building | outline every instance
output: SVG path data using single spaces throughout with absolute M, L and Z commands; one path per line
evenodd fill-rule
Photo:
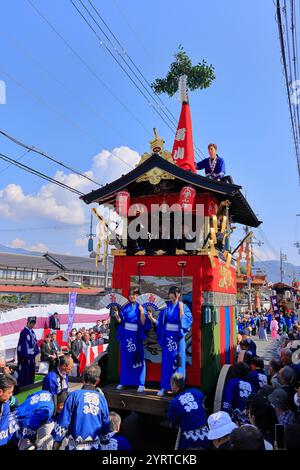
M 34 255 L 8 253 L 0 252 L 0 285 L 29 286 L 73 287 L 98 288 L 103 291 L 105 287 L 109 288 L 111 285 L 112 262 L 109 258 L 107 278 L 107 285 L 105 286 L 105 267 L 100 262 L 97 269 L 95 265 L 95 259 L 76 256 L 65 255 L 53 253 L 38 254 Z

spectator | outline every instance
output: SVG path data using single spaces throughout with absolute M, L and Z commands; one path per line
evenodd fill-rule
M 268 399 L 271 404 L 275 409 L 278 423 L 286 425 L 289 424 L 293 424 L 295 421 L 295 416 L 293 412 L 289 408 L 289 396 L 285 391 L 280 388 L 276 388 L 268 397 Z
M 25 450 L 32 446 L 35 442 L 38 428 L 50 421 L 54 413 L 55 408 L 54 404 L 53 397 L 49 392 L 42 390 L 29 395 L 25 401 L 16 409 L 16 418 L 18 425 L 17 437 L 19 438 L 19 442 L 18 446 L 20 450 Z
M 76 335 L 76 339 L 72 342 L 71 347 L 71 354 L 73 359 L 75 363 L 79 363 L 78 357 L 81 352 L 83 348 L 83 344 L 82 335 L 81 331 L 78 331 Z
M 293 354 L 292 350 L 288 348 L 285 348 L 281 350 L 280 357 L 281 361 L 284 366 L 287 365 L 293 368 L 294 371 L 296 375 L 296 378 L 299 382 L 300 378 L 300 367 L 299 363 L 298 365 L 292 363 L 292 354 Z
M 240 342 L 240 347 L 241 351 L 245 351 L 243 358 L 243 362 L 250 366 L 251 361 L 253 357 L 253 353 L 249 350 L 250 345 L 248 341 L 248 340 L 245 339 Z
M 293 381 L 295 377 L 295 374 L 293 369 L 289 366 L 285 366 L 279 371 L 278 375 L 278 379 L 281 385 L 281 388 L 286 391 L 289 397 L 289 407 L 292 411 L 296 411 L 294 400 L 295 389 L 293 385 Z
M 87 346 L 91 346 L 90 337 L 89 333 L 87 331 L 85 334 L 84 332 L 83 339 L 83 344 L 85 344 Z
M 52 343 L 51 342 L 51 335 L 47 334 L 42 344 L 41 345 L 41 361 L 43 362 L 47 362 L 49 365 L 49 370 L 50 372 L 53 368 L 55 364 L 56 357 L 55 350 Z
M 223 450 L 227 450 L 231 448 L 230 435 L 233 430 L 237 428 L 237 426 L 231 419 L 228 413 L 223 411 L 219 411 L 209 416 L 208 421 L 208 425 L 209 429 L 208 434 L 208 439 L 212 441 L 215 449 Z
M 51 336 L 51 340 L 52 346 L 56 354 L 59 354 L 60 352 L 60 348 L 57 341 L 57 335 L 56 333 L 52 333 Z
M 274 388 L 279 387 L 280 387 L 280 383 L 278 377 L 278 373 L 279 371 L 282 367 L 282 365 L 280 361 L 273 358 L 273 359 L 270 360 L 269 367 L 269 382 Z
M 258 357 L 254 357 L 251 361 L 250 366 L 250 372 L 248 373 L 247 380 L 251 383 L 253 391 L 253 393 L 255 393 L 265 385 L 267 384 L 267 377 L 264 371 L 264 360 Z
M 247 400 L 253 392 L 252 386 L 248 380 L 247 381 L 247 376 L 249 372 L 249 367 L 243 362 L 236 362 L 233 367 L 233 378 L 230 379 L 225 386 L 223 396 L 223 401 L 222 410 L 228 412 L 234 422 L 239 423 L 243 423 L 248 421 L 246 413 L 246 404 Z
M 239 428 L 233 430 L 230 436 L 230 441 L 232 446 L 232 450 L 265 450 L 265 446 L 263 437 L 260 431 L 255 426 L 251 425 L 244 425 Z
M 52 418 L 49 422 L 44 423 L 42 426 L 37 429 L 35 445 L 38 450 L 52 450 L 53 446 L 53 438 L 51 434 L 57 421 L 59 416 L 62 411 L 64 406 L 64 402 L 66 401 L 68 394 L 66 391 L 63 391 L 58 394 L 54 400 L 55 409 Z
M 103 320 L 102 322 L 101 331 L 104 335 L 107 335 L 108 333 L 108 325 L 107 320 Z
M 69 350 L 70 349 L 71 349 L 72 344 L 76 339 L 77 329 L 75 328 L 74 327 L 71 331 L 68 341 Z
M 60 330 L 60 321 L 58 317 L 58 313 L 56 311 L 49 319 L 49 328 L 53 330 Z
M 101 331 L 98 335 L 98 345 L 103 345 L 105 342 L 103 335 L 103 334 Z
M 94 332 L 92 332 L 90 336 L 90 342 L 92 347 L 97 346 L 100 344 L 99 341 L 99 339 L 96 339 L 96 333 Z
M 93 329 L 95 333 L 99 333 L 101 330 L 102 323 L 101 320 L 97 320 L 96 324 L 93 328 Z
M 10 403 L 9 401 L 13 393 L 14 387 L 16 383 L 15 379 L 8 374 L 2 373 L 0 375 L 0 447 L 6 445 L 11 438 L 14 431 L 12 428 L 12 424 L 10 412 Z
M 249 399 L 248 404 L 248 411 L 250 423 L 256 426 L 261 432 L 264 438 L 265 442 L 265 446 L 266 450 L 272 450 L 275 436 L 274 435 L 275 425 L 277 422 L 276 412 L 267 399 L 261 394 L 257 394 Z
M 109 412 L 110 426 L 110 432 L 105 436 L 101 437 L 101 450 L 131 450 L 132 448 L 130 444 L 126 438 L 120 434 L 121 419 L 120 415 L 114 412 Z
M 52 371 L 47 374 L 43 381 L 43 385 L 42 386 L 43 390 L 47 391 L 53 395 L 57 395 L 64 391 L 68 392 L 69 387 L 68 386 L 68 376 L 72 370 L 73 366 L 73 359 L 68 355 L 64 355 L 59 358 L 58 365 L 56 369 Z
M 167 417 L 172 428 L 178 425 L 181 431 L 181 440 L 179 448 L 183 449 L 199 447 L 206 449 L 210 447 L 210 443 L 207 438 L 208 430 L 206 422 L 205 410 L 203 404 L 204 395 L 201 391 L 195 388 L 186 389 L 183 375 L 180 373 L 174 373 L 171 378 L 171 388 L 175 396 L 170 402 L 167 412 Z
M 55 451 L 59 448 L 64 437 L 68 437 L 68 444 L 65 450 L 98 450 L 100 447 L 100 436 L 108 434 L 110 424 L 108 406 L 104 394 L 96 388 L 100 380 L 101 370 L 99 366 L 90 366 L 85 369 L 83 376 L 84 386 L 79 390 L 72 391 L 69 395 L 52 433 L 55 442 L 53 448 Z

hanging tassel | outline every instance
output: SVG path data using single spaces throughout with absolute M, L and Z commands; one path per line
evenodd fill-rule
M 210 239 L 209 242 L 210 250 L 213 257 L 217 256 L 217 252 L 215 248 L 214 243 L 212 239 Z
M 228 217 L 224 216 L 223 215 L 222 220 L 221 233 L 224 233 L 226 229 L 227 223 L 227 218 Z
M 216 244 L 217 243 L 216 232 L 214 228 L 211 228 L 210 231 L 210 236 L 214 244 Z
M 231 264 L 232 255 L 229 253 L 227 253 L 226 262 L 226 267 L 229 268 Z
M 216 234 L 218 231 L 218 222 L 217 217 L 218 216 L 214 215 L 212 217 L 213 223 L 213 227 Z
M 211 252 L 209 250 L 208 253 L 207 253 L 210 260 L 211 266 L 212 268 L 216 268 L 214 267 L 216 266 L 214 258 Z

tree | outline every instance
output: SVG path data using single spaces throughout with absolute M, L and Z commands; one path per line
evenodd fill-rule
M 212 65 L 208 65 L 204 59 L 196 65 L 194 67 L 191 60 L 180 44 L 177 52 L 174 55 L 175 60 L 171 64 L 168 72 L 166 78 L 157 78 L 151 85 L 153 89 L 157 94 L 166 93 L 171 97 L 177 92 L 179 83 L 179 78 L 185 74 L 187 77 L 187 81 L 188 89 L 192 91 L 199 88 L 201 89 L 208 88 L 215 78 L 214 68 Z

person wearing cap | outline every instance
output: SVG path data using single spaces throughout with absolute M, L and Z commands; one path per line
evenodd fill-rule
M 22 330 L 20 334 L 17 348 L 18 368 L 18 385 L 23 386 L 28 385 L 34 383 L 35 373 L 35 358 L 40 352 L 38 345 L 37 339 L 33 329 L 36 323 L 36 317 L 29 317 L 27 321 L 26 327 Z
M 207 435 L 208 439 L 212 441 L 215 449 L 222 450 L 227 450 L 231 448 L 230 439 L 230 435 L 233 430 L 237 428 L 237 426 L 231 419 L 228 413 L 223 411 L 219 411 L 209 416 L 208 421 L 208 426 L 209 430 Z
M 278 424 L 285 424 L 283 425 L 293 424 L 295 421 L 295 416 L 293 412 L 289 408 L 289 397 L 286 391 L 280 388 L 276 388 L 268 397 L 268 399 L 271 404 L 275 409 L 277 417 Z
M 195 388 L 185 388 L 185 381 L 183 375 L 180 373 L 174 373 L 171 378 L 171 387 L 175 396 L 170 402 L 167 412 L 167 417 L 171 427 L 173 428 L 178 425 L 181 432 L 181 437 L 179 447 L 179 449 L 186 449 L 197 448 L 208 449 L 212 446 L 207 437 L 208 430 L 206 422 L 206 416 L 203 404 L 204 395 L 201 391 Z

